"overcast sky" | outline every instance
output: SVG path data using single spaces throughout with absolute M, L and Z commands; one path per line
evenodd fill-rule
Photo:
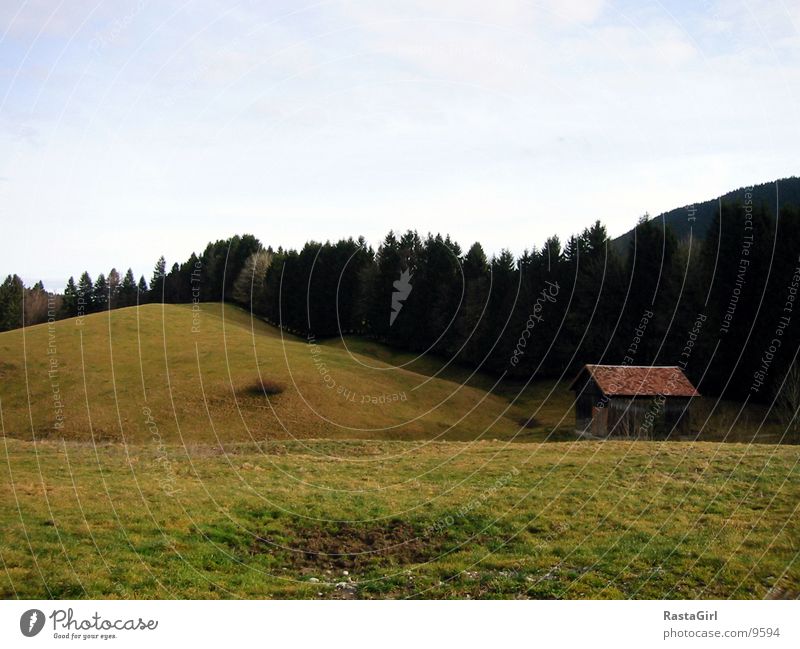
M 129 267 L 149 278 L 157 256 L 180 262 L 209 241 L 248 231 L 274 247 L 362 234 L 376 245 L 389 229 L 447 232 L 465 246 L 478 239 L 491 252 L 538 247 L 549 234 L 568 235 L 601 218 L 614 236 L 628 230 L 643 212 L 655 214 L 745 185 L 800 174 L 800 4 L 796 0 L 697 2 L 648 2 L 472 0 L 232 1 L 4 1 L 0 4 L 0 270 L 60 290 L 68 276 Z

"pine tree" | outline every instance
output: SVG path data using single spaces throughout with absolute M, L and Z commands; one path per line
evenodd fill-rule
M 84 271 L 80 277 L 77 288 L 76 315 L 84 315 L 93 311 L 94 307 L 93 296 L 94 298 L 94 288 L 92 280 L 88 272 Z
M 406 268 L 406 264 L 401 253 L 399 243 L 393 231 L 390 231 L 377 251 L 375 259 L 376 266 L 370 293 L 368 316 L 368 327 L 372 333 L 383 340 L 388 336 L 390 328 L 390 316 L 398 309 L 393 309 L 392 298 L 394 291 L 393 283 L 399 280 L 401 274 Z M 400 317 L 400 313 L 396 314 L 394 322 Z
M 477 241 L 470 248 L 464 258 L 462 266 L 464 286 L 464 295 L 456 326 L 461 349 L 460 356 L 461 360 L 473 365 L 478 365 L 483 361 L 479 341 L 485 338 L 485 333 L 488 323 L 486 312 L 489 293 L 489 268 L 487 258 L 483 249 Z
M 16 275 L 9 275 L 0 286 L 0 331 L 18 328 L 23 325 L 23 309 L 24 285 L 21 279 Z
M 131 267 L 126 272 L 120 286 L 120 306 L 132 306 L 136 304 L 137 300 L 137 287 Z
M 143 304 L 148 302 L 149 291 L 147 283 L 144 276 L 140 276 L 137 288 L 137 298 L 134 304 Z
M 512 341 L 516 341 L 520 331 L 511 331 L 509 325 L 515 308 L 519 299 L 519 278 L 514 257 L 510 251 L 503 249 L 499 255 L 492 258 L 490 265 L 491 276 L 491 291 L 489 296 L 488 319 L 489 326 L 485 337 L 480 343 L 486 354 L 491 354 L 487 367 L 493 371 L 500 372 L 507 369 L 512 347 Z
M 547 239 L 539 255 L 541 259 L 543 270 L 548 273 L 553 273 L 560 265 L 563 260 L 563 254 L 560 240 L 558 236 L 553 236 Z
M 150 283 L 149 298 L 149 302 L 162 302 L 164 298 L 166 267 L 166 261 L 163 255 L 161 256 L 155 265 L 152 278 Z
M 331 319 L 334 329 L 335 336 L 341 328 L 342 333 L 360 332 L 363 327 L 364 312 L 362 306 L 363 293 L 361 285 L 365 270 L 372 265 L 373 253 L 362 236 L 357 242 L 351 238 L 339 241 L 332 250 L 336 271 L 336 278 L 332 277 L 331 281 L 335 281 L 335 290 L 336 299 L 332 307 L 332 312 L 339 320 Z
M 109 307 L 109 286 L 104 274 L 100 273 L 95 281 L 93 293 L 93 306 L 95 311 L 103 311 Z
M 200 299 L 201 288 L 203 276 L 202 271 L 202 265 L 196 254 L 193 251 L 188 260 L 181 265 L 179 275 L 180 279 L 176 299 L 180 303 L 190 303 L 195 299 Z
M 600 314 L 608 312 L 603 308 L 606 303 L 603 294 L 607 289 L 606 275 L 608 240 L 607 231 L 600 221 L 596 221 L 590 228 L 586 228 L 579 236 L 570 238 L 564 255 L 568 276 L 568 283 L 572 285 L 572 298 L 560 340 L 561 362 L 572 365 L 579 365 L 599 362 L 607 352 L 608 338 L 613 330 L 608 328 L 608 318 Z
M 120 306 L 120 299 L 121 283 L 120 276 L 116 268 L 112 268 L 109 274 L 107 282 L 108 284 L 108 298 L 109 308 L 113 309 Z
M 74 317 L 77 313 L 77 305 L 78 291 L 74 279 L 71 275 L 64 290 L 64 295 L 62 305 L 62 317 Z
M 181 275 L 180 267 L 178 263 L 174 263 L 165 279 L 164 286 L 164 303 L 176 303 L 180 301 Z

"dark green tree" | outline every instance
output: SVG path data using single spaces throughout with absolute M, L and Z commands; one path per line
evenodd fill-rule
M 148 302 L 150 292 L 145 277 L 141 275 L 137 287 L 137 304 L 144 304 Z
M 121 279 L 119 273 L 116 268 L 112 268 L 107 278 L 108 288 L 108 298 L 109 308 L 115 309 L 120 306 Z
M 88 272 L 84 270 L 79 279 L 77 288 L 76 315 L 84 315 L 90 313 L 94 310 L 94 286 L 91 278 Z
M 124 277 L 120 285 L 119 298 L 119 306 L 125 307 L 135 305 L 137 301 L 137 286 L 131 267 L 126 272 Z
M 149 296 L 149 302 L 160 302 L 164 301 L 165 293 L 166 261 L 163 255 L 161 256 L 156 263 L 150 283 Z
M 61 318 L 74 317 L 77 313 L 77 309 L 78 289 L 72 276 L 71 275 L 64 290 L 64 294 L 62 304 L 62 311 Z
M 104 274 L 100 273 L 94 283 L 93 298 L 93 311 L 102 311 L 110 308 L 109 293 L 109 285 Z
M 24 285 L 20 277 L 16 275 L 8 275 L 0 287 L 0 330 L 9 330 L 23 326 L 23 311 Z

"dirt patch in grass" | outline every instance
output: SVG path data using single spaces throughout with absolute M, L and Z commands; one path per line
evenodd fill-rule
M 243 395 L 256 397 L 267 396 L 274 396 L 282 393 L 285 389 L 284 385 L 276 381 L 265 378 L 263 379 L 257 379 L 250 384 L 238 389 L 237 392 Z
M 262 399 L 265 397 L 274 397 L 282 393 L 287 388 L 282 382 L 266 378 L 256 379 L 251 382 L 236 386 L 236 398 L 248 401 Z
M 441 536 L 427 536 L 423 527 L 397 519 L 390 521 L 360 524 L 346 523 L 308 527 L 297 527 L 293 536 L 297 540 L 289 546 L 268 535 L 254 539 L 250 547 L 251 554 L 276 553 L 282 554 L 287 566 L 300 571 L 306 569 L 321 570 L 357 570 L 368 566 L 407 565 L 427 562 L 446 552 L 446 539 Z

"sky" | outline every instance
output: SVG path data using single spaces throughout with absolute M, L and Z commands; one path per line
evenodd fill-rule
M 796 0 L 663 2 L 472 0 L 189 1 L 1 0 L 0 19 L 0 274 L 18 273 L 29 284 L 41 278 L 49 290 L 60 290 L 69 276 L 129 268 L 149 278 L 156 259 L 163 254 L 171 266 L 212 241 L 247 232 L 274 247 L 363 235 L 376 246 L 389 230 L 449 233 L 464 247 L 479 240 L 490 254 L 507 248 L 516 254 L 542 244 L 549 235 L 569 236 L 600 218 L 614 237 L 630 229 L 642 213 L 656 214 L 751 184 L 800 174 L 800 4 Z

